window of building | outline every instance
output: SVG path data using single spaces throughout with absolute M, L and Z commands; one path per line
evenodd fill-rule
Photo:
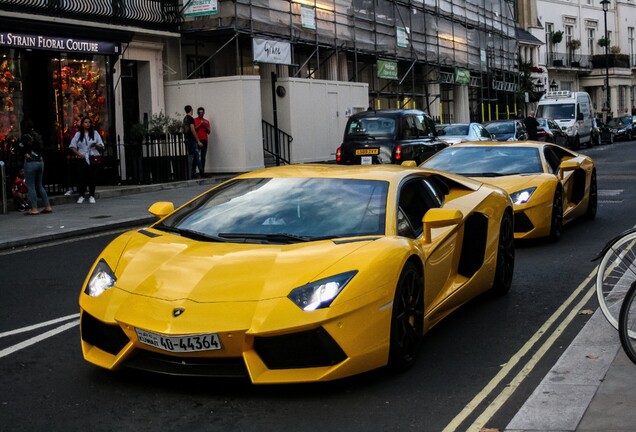
M 595 51 L 596 37 L 596 29 L 594 28 L 588 28 L 586 29 L 587 37 L 587 42 L 589 55 L 594 55 Z
M 545 40 L 548 42 L 547 47 L 548 53 L 552 53 L 554 49 L 554 47 L 551 41 L 551 36 L 554 31 L 554 24 L 552 23 L 547 23 L 546 21 L 545 27 L 546 35 Z
M 633 68 L 636 64 L 634 40 L 635 35 L 635 31 L 634 27 L 628 27 L 628 46 L 630 58 L 630 64 Z

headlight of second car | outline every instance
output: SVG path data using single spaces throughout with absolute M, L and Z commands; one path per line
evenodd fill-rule
M 288 296 L 289 299 L 302 309 L 306 311 L 311 311 L 322 308 L 327 308 L 347 284 L 357 273 L 357 271 L 352 271 L 319 280 L 297 288 L 293 289 Z
M 537 188 L 536 187 L 532 187 L 530 188 L 524 189 L 510 194 L 511 199 L 513 203 L 517 205 L 524 204 L 529 201 L 530 198 Z
M 92 297 L 97 297 L 104 293 L 107 290 L 113 287 L 116 281 L 116 278 L 113 272 L 104 259 L 101 259 L 96 266 L 92 274 L 84 291 L 86 294 Z

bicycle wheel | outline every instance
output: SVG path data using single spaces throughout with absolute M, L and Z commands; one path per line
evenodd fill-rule
M 636 231 L 626 235 L 614 243 L 605 253 L 599 266 L 596 283 L 597 298 L 601 309 L 608 321 L 614 328 L 618 329 L 618 319 L 622 303 L 625 296 L 630 287 L 636 280 Z
M 632 362 L 636 364 L 636 281 L 631 284 L 630 288 L 624 299 L 619 316 L 619 333 L 621 344 L 625 352 Z

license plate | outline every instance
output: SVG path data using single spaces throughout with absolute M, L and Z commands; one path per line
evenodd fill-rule
M 361 158 L 361 165 L 371 165 L 372 163 L 372 157 L 370 156 L 364 156 L 362 157 Z
M 169 352 L 178 353 L 218 350 L 222 348 L 219 337 L 216 333 L 176 336 L 167 336 L 136 328 L 136 332 L 140 343 L 161 349 Z
M 377 148 L 364 148 L 360 149 L 356 149 L 355 151 L 355 155 L 357 156 L 368 155 L 378 155 L 379 153 L 379 149 Z

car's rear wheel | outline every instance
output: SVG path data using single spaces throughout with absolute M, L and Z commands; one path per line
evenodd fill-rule
M 390 337 L 389 368 L 396 370 L 403 370 L 409 368 L 415 361 L 422 341 L 424 321 L 423 277 L 416 265 L 408 261 L 400 274 L 395 293 L 392 311 Z
M 503 216 L 501 222 L 497 255 L 496 270 L 493 284 L 491 292 L 496 295 L 505 295 L 510 289 L 512 282 L 515 258 L 514 233 L 514 227 L 511 212 L 506 211 Z
M 591 176 L 590 186 L 589 190 L 589 194 L 588 205 L 585 217 L 590 220 L 595 218 L 597 212 L 598 198 L 597 181 L 596 176 L 596 172 L 597 171 L 593 170 Z
M 551 222 L 550 232 L 548 237 L 551 242 L 556 242 L 560 239 L 563 227 L 563 201 L 561 187 L 557 187 L 553 200 Z

